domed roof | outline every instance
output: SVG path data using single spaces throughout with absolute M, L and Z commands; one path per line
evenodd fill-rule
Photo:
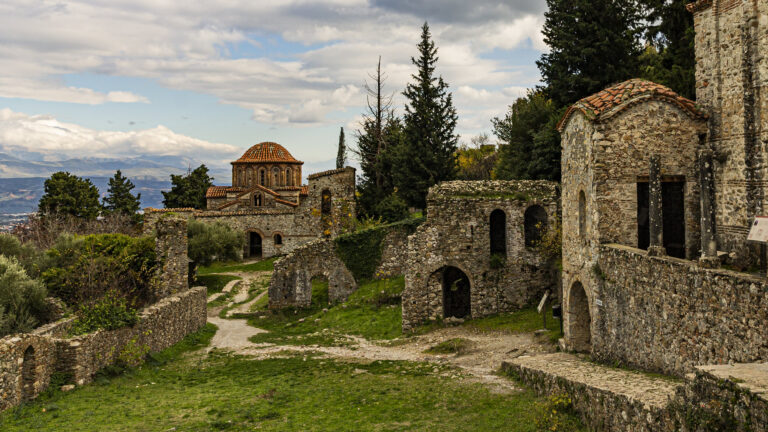
M 297 160 L 282 146 L 274 142 L 262 142 L 251 147 L 237 160 L 233 163 L 289 163 L 302 164 L 303 162 Z

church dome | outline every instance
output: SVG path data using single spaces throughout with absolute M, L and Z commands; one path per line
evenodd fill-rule
M 262 142 L 251 147 L 237 160 L 233 163 L 285 163 L 302 164 L 303 162 L 297 160 L 282 146 L 274 142 Z

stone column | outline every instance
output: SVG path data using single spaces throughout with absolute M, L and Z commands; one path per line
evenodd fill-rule
M 699 262 L 700 266 L 708 268 L 715 268 L 719 266 L 719 260 L 717 256 L 716 230 L 715 215 L 715 202 L 714 170 L 713 161 L 714 155 L 712 149 L 701 149 L 699 152 L 699 170 L 700 192 L 701 214 L 701 244 L 702 252 Z
M 650 245 L 648 250 L 648 254 L 654 256 L 662 256 L 666 254 L 663 244 L 663 229 L 662 206 L 662 195 L 661 172 L 660 163 L 658 155 L 651 155 L 650 159 L 649 182 L 649 219 Z
M 155 289 L 155 297 L 159 299 L 184 291 L 188 289 L 188 282 L 189 262 L 187 250 L 188 241 L 187 234 L 187 219 L 182 217 L 166 215 L 157 220 L 156 231 L 156 254 L 161 263 L 157 285 Z

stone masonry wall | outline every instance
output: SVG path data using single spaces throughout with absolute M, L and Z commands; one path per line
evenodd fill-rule
M 207 319 L 206 298 L 206 287 L 197 287 L 163 299 L 157 303 L 146 308 L 140 312 L 140 322 L 135 326 L 109 331 L 102 331 L 66 339 L 54 339 L 56 347 L 56 371 L 71 374 L 73 383 L 80 385 L 88 383 L 97 371 L 120 360 L 130 363 L 143 361 L 144 354 L 163 350 L 175 344 L 188 334 L 197 331 L 205 325 Z
M 554 225 L 558 212 L 557 186 L 554 182 L 538 181 L 491 181 L 487 182 L 447 182 L 431 188 L 427 200 L 427 221 L 408 239 L 407 266 L 403 296 L 403 328 L 407 331 L 426 321 L 444 319 L 442 272 L 448 266 L 457 268 L 468 277 L 470 286 L 471 317 L 475 318 L 519 309 L 538 300 L 548 288 L 555 294 L 556 283 L 549 270 L 549 265 L 535 248 L 525 246 L 524 214 L 529 207 L 539 205 L 545 209 L 548 227 Z M 506 254 L 498 268 L 491 268 L 490 214 L 495 210 L 502 210 L 506 218 Z
M 156 298 L 163 298 L 187 290 L 188 286 L 189 261 L 188 254 L 187 219 L 180 217 L 169 217 L 167 215 L 156 222 L 156 253 L 158 258 L 162 263 L 162 267 L 159 272 L 158 292 L 155 293 Z
M 693 371 L 694 366 L 735 362 L 750 362 L 768 358 L 768 338 L 764 335 L 768 324 L 768 284 L 765 279 L 725 270 L 704 269 L 689 261 L 666 257 L 648 257 L 645 251 L 618 245 L 603 245 L 600 249 L 598 286 L 593 295 L 602 301 L 602 306 L 593 306 L 593 356 L 601 361 L 618 362 L 643 369 L 680 376 Z
M 55 346 L 51 338 L 32 334 L 10 335 L 0 340 L 0 412 L 23 402 L 34 398 L 48 387 L 55 359 Z

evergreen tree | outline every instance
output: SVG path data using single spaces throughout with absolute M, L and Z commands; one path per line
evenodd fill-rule
M 172 189 L 167 192 L 162 192 L 164 198 L 163 203 L 166 208 L 186 208 L 205 209 L 207 204 L 205 195 L 207 190 L 212 184 L 213 178 L 208 175 L 208 168 L 204 165 L 202 165 L 184 176 L 180 175 L 171 175 Z
M 407 85 L 403 94 L 407 99 L 404 118 L 404 142 L 393 150 L 394 154 L 393 174 L 398 193 L 409 205 L 420 208 L 426 208 L 426 195 L 429 187 L 439 182 L 454 178 L 456 171 L 456 153 L 458 137 L 455 133 L 457 114 L 452 102 L 452 96 L 448 91 L 448 85 L 441 76 L 435 79 L 435 66 L 438 60 L 436 47 L 432 40 L 427 22 L 422 27 L 421 41 L 418 45 L 419 57 L 410 59 L 417 68 L 417 73 L 412 76 L 414 82 Z
M 116 213 L 133 216 L 136 215 L 140 207 L 140 193 L 135 196 L 130 192 L 136 187 L 128 178 L 123 176 L 120 170 L 117 170 L 114 176 L 109 179 L 109 188 L 106 196 L 103 200 L 104 208 L 108 213 Z
M 545 22 L 543 30 L 544 40 L 550 49 L 537 63 L 542 75 L 547 96 L 560 108 L 599 91 L 611 84 L 637 76 L 639 47 L 638 42 L 640 16 L 637 0 L 547 0 L 548 10 L 545 14 Z
M 336 163 L 336 168 L 339 169 L 343 168 L 346 164 L 347 160 L 347 155 L 346 148 L 344 131 L 343 127 L 341 127 L 339 139 L 338 149 Z
M 39 212 L 45 215 L 68 215 L 80 218 L 92 220 L 98 217 L 102 209 L 99 200 L 99 192 L 89 179 L 84 179 L 67 172 L 57 172 L 44 182 L 44 193 L 39 202 Z

